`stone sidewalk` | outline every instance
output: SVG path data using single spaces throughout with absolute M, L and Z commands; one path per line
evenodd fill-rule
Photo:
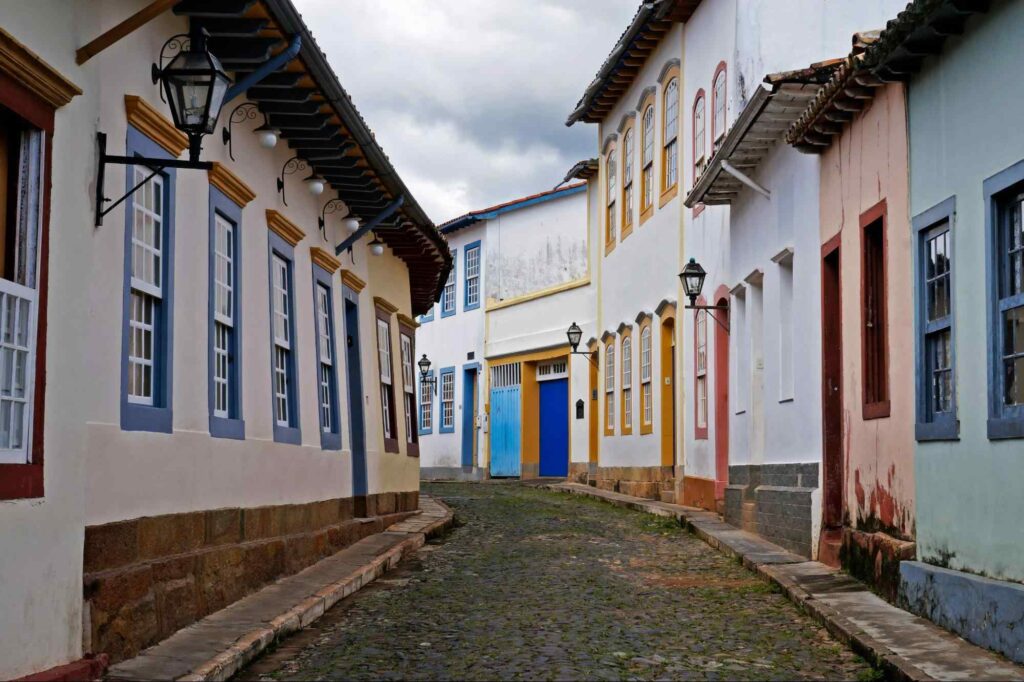
M 425 540 L 453 524 L 453 513 L 446 505 L 426 495 L 420 495 L 420 513 L 390 527 L 384 532 L 368 537 L 296 574 L 282 579 L 178 632 L 134 658 L 122 662 L 108 669 L 106 680 L 227 680 L 271 645 L 289 634 L 307 626 L 335 604 L 396 566 L 403 557 L 421 547 Z
M 572 483 L 546 484 L 547 489 L 596 498 L 618 506 L 660 516 L 676 518 L 682 525 L 713 547 L 740 560 L 745 566 L 776 585 L 795 603 L 822 624 L 834 636 L 895 680 L 1024 680 L 1024 669 L 989 651 L 975 646 L 930 622 L 895 607 L 868 590 L 864 584 L 835 569 L 794 554 L 755 535 L 725 523 L 717 514 L 699 509 L 638 498 Z

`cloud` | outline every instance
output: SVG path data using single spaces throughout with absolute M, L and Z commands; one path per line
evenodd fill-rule
M 596 129 L 583 123 L 566 129 L 564 121 L 637 8 L 632 0 L 387 0 L 295 0 L 318 44 L 413 194 L 436 223 L 466 212 L 553 187 L 574 162 L 596 154 Z

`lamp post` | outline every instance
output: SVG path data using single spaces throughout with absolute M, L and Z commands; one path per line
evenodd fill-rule
M 728 315 L 729 307 L 728 303 L 717 305 L 696 305 L 696 299 L 700 296 L 706 277 L 706 270 L 692 257 L 679 275 L 685 294 L 690 300 L 690 305 L 685 306 L 686 309 L 699 310 L 722 310 Z M 728 324 L 719 319 L 717 315 L 710 316 L 728 332 L 729 328 Z
M 431 362 L 424 353 L 421 358 L 417 363 L 420 371 L 421 380 L 421 384 L 432 387 L 433 394 L 436 394 L 437 390 L 437 381 L 436 377 L 427 377 L 430 370 Z

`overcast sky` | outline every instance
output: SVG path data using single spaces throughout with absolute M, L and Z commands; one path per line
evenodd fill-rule
M 579 123 L 568 129 L 563 123 L 636 10 L 638 0 L 294 0 L 319 45 L 406 184 L 436 224 L 476 209 L 555 187 L 575 161 L 597 155 L 596 126 Z

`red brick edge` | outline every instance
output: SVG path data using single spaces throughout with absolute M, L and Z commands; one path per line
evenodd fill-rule
M 109 664 L 109 657 L 105 654 L 94 655 L 69 663 L 31 674 L 17 679 L 12 682 L 74 682 L 98 680 L 102 677 Z

